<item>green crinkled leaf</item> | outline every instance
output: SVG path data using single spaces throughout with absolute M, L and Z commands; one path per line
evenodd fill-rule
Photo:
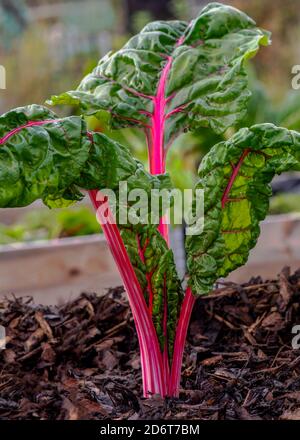
M 113 128 L 132 126 L 138 126 L 149 131 L 148 137 L 155 143 L 163 131 L 164 145 L 185 129 L 193 130 L 209 126 L 217 132 L 222 132 L 244 116 L 249 95 L 244 61 L 255 55 L 260 45 L 268 45 L 270 34 L 257 28 L 254 21 L 245 14 L 232 7 L 217 3 L 211 3 L 202 9 L 198 17 L 189 23 L 182 21 L 158 21 L 148 24 L 141 32 L 130 39 L 123 48 L 102 58 L 93 72 L 85 77 L 76 91 L 72 91 L 51 98 L 51 104 L 64 104 L 79 105 L 84 114 L 95 114 L 100 110 L 107 110 L 112 114 L 111 123 Z
M 108 188 L 114 190 L 118 195 L 119 185 L 120 182 L 126 182 L 129 191 L 137 188 L 145 190 L 148 195 L 151 189 L 171 189 L 172 185 L 168 174 L 153 176 L 148 173 L 141 162 L 134 158 L 127 147 L 113 140 L 101 133 L 93 133 L 89 136 L 90 142 L 90 146 L 89 155 L 84 167 L 83 166 L 79 179 L 75 182 L 81 187 L 88 190 L 97 188 L 99 189 Z
M 74 193 L 73 184 L 79 176 L 88 158 L 90 147 L 90 143 L 86 135 L 86 126 L 82 118 L 73 116 L 68 118 L 60 119 L 51 111 L 44 107 L 35 105 L 19 108 L 0 116 L 0 136 L 2 140 L 0 144 L 0 207 L 6 207 L 25 206 L 40 198 L 47 204 L 51 205 L 55 200 L 59 200 L 64 206 L 63 199 L 69 199 L 67 193 Z M 7 137 L 8 132 L 12 135 Z
M 152 176 L 144 170 L 143 165 L 132 156 L 127 148 L 100 133 L 88 134 L 83 118 L 74 116 L 60 119 L 51 111 L 41 106 L 34 105 L 26 107 L 18 108 L 0 116 L 0 208 L 25 206 L 40 198 L 50 207 L 58 207 L 65 206 L 82 199 L 83 195 L 79 189 L 102 189 L 107 188 L 118 191 L 119 181 L 126 181 L 129 191 L 135 188 L 140 188 L 149 193 L 152 188 L 171 188 L 171 183 L 168 176 Z
M 157 230 L 157 225 L 151 224 L 151 190 L 173 189 L 168 175 L 150 175 L 139 161 L 134 159 L 127 148 L 99 133 L 88 133 L 84 120 L 80 117 L 71 117 L 60 119 L 52 112 L 44 107 L 34 105 L 13 110 L 0 117 L 0 207 L 14 207 L 27 205 L 40 198 L 48 207 L 57 207 L 67 206 L 83 198 L 81 190 L 108 189 L 115 191 L 117 204 L 116 209 L 117 224 L 122 207 L 119 203 L 119 182 L 126 182 L 128 192 L 142 188 L 147 196 L 144 205 L 147 210 L 146 224 L 142 224 L 137 214 L 134 218 L 135 222 L 134 226 L 128 221 L 118 225 L 127 251 L 147 300 L 147 290 L 148 282 L 153 294 L 153 319 L 162 348 L 166 342 L 163 333 L 165 310 L 169 353 L 172 353 L 179 308 L 182 298 L 181 285 L 177 275 L 172 252 L 168 248 L 166 243 Z M 125 208 L 132 208 L 136 204 L 134 199 L 125 204 Z M 157 222 L 163 213 L 159 209 Z M 144 248 L 142 253 L 139 246 Z
M 277 127 L 272 124 L 259 124 L 249 128 L 240 129 L 229 141 L 219 143 L 206 155 L 199 168 L 199 181 L 195 187 L 204 190 L 204 229 L 201 234 L 188 236 L 186 240 L 187 264 L 190 278 L 189 282 L 195 294 L 208 294 L 216 280 L 220 277 L 224 277 L 247 261 L 249 252 L 255 245 L 260 232 L 259 222 L 265 218 L 268 212 L 271 193 L 270 183 L 274 175 L 290 170 L 300 170 L 300 136 L 297 132 Z

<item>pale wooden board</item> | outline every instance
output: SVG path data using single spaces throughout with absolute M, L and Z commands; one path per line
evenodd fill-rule
M 84 291 L 102 294 L 109 288 L 122 284 L 113 260 L 103 236 L 95 236 L 54 240 L 45 243 L 21 244 L 3 248 L 0 252 L 0 297 L 13 293 L 18 296 L 32 295 L 37 303 L 54 304 L 72 299 Z M 269 217 L 262 225 L 262 232 L 255 249 L 251 251 L 248 263 L 231 274 L 228 279 L 237 282 L 247 281 L 252 276 L 261 276 L 265 278 L 274 278 L 279 273 L 283 266 L 288 265 L 294 270 L 300 267 L 300 215 L 295 215 Z
M 87 237 L 78 239 L 71 239 L 53 240 L 46 244 L 40 244 L 17 246 L 15 250 L 7 251 L 0 253 L 0 296 L 7 295 L 13 293 L 17 296 L 32 295 L 37 302 L 45 304 L 53 304 L 66 301 L 78 295 L 83 291 L 88 292 L 104 293 L 107 288 L 121 284 L 121 280 L 117 271 L 111 255 L 103 237 Z

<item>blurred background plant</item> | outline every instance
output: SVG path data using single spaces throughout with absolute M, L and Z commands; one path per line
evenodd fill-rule
M 43 103 L 47 97 L 76 87 L 83 76 L 97 64 L 98 59 L 110 50 L 116 50 L 122 46 L 132 34 L 139 32 L 147 22 L 157 19 L 178 19 L 189 20 L 208 2 L 203 0 L 8 0 L 0 0 L 0 64 L 6 68 L 7 90 L 0 90 L 0 112 L 5 112 L 10 108 L 31 103 Z M 198 166 L 203 156 L 214 144 L 227 138 L 240 127 L 268 121 L 290 128 L 300 130 L 300 92 L 291 89 L 292 66 L 300 63 L 300 47 L 298 43 L 300 35 L 300 0 L 245 0 L 226 0 L 225 3 L 238 7 L 253 17 L 260 26 L 271 31 L 273 35 L 272 47 L 262 49 L 248 67 L 252 97 L 250 101 L 247 116 L 238 127 L 233 127 L 222 136 L 216 135 L 209 129 L 203 129 L 194 134 L 186 133 L 177 140 L 168 158 L 168 169 L 172 174 L 174 185 L 180 188 L 191 188 L 195 180 Z M 132 128 L 108 133 L 132 149 L 137 157 L 146 163 L 146 147 L 140 133 Z M 300 179 L 298 174 L 291 174 L 277 183 L 276 192 L 280 194 L 292 185 L 294 193 L 288 204 L 283 207 L 283 211 L 295 209 L 298 189 Z M 104 132 L 108 116 L 104 114 L 101 122 L 89 117 L 89 127 Z M 65 108 L 58 112 L 67 112 Z M 273 212 L 281 211 L 278 207 Z
M 0 223 L 0 245 L 10 244 L 15 242 L 26 241 L 46 240 L 50 239 L 89 235 L 99 233 L 99 225 L 94 214 L 89 208 L 84 206 L 84 207 L 69 209 L 58 209 L 50 210 L 46 208 L 39 209 L 35 209 L 22 215 L 14 224 L 8 225 Z

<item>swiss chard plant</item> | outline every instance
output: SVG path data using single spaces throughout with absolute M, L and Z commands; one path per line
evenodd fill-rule
M 77 89 L 51 98 L 51 104 L 78 105 L 82 115 L 61 118 L 45 107 L 34 105 L 15 109 L 0 117 L 0 207 L 25 206 L 40 198 L 49 208 L 65 206 L 82 199 L 84 190 L 88 191 L 127 292 L 135 323 L 140 347 L 144 395 L 178 396 L 181 365 L 188 325 L 196 296 L 209 294 L 216 280 L 246 262 L 250 250 L 256 243 L 259 233 L 259 222 L 267 215 L 271 181 L 274 174 L 293 168 L 300 169 L 300 136 L 295 132 L 266 123 L 242 129 L 227 141 L 217 144 L 205 157 L 199 168 L 200 179 L 195 188 L 204 191 L 204 228 L 186 238 L 187 270 L 185 292 L 177 273 L 168 237 L 168 227 L 162 220 L 164 212 L 161 206 L 159 225 L 141 221 L 118 223 L 118 214 L 112 212 L 105 196 L 100 191 L 108 188 L 118 194 L 120 181 L 126 181 L 129 191 L 141 188 L 149 195 L 153 189 L 172 190 L 172 185 L 166 170 L 166 155 L 175 138 L 185 131 L 208 127 L 220 134 L 244 117 L 249 96 L 244 62 L 255 55 L 260 46 L 269 44 L 269 34 L 257 28 L 253 20 L 237 9 L 212 2 L 202 10 L 197 18 L 188 23 L 181 21 L 155 22 L 149 24 L 120 50 L 105 56 L 92 73 L 85 77 Z M 104 111 L 110 113 L 110 128 L 136 127 L 144 132 L 148 144 L 149 172 L 131 154 L 128 149 L 103 134 L 89 131 L 85 121 L 85 115 L 99 116 Z M 193 210 L 196 214 L 194 199 Z

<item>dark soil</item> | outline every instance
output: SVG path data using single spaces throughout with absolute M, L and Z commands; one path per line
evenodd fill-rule
M 300 270 L 291 276 L 286 268 L 276 280 L 263 282 L 260 277 L 242 285 L 228 284 L 214 291 L 209 298 L 198 299 L 191 324 L 182 376 L 182 388 L 179 399 L 141 398 L 141 378 L 137 339 L 127 301 L 122 288 L 111 290 L 104 298 L 91 294 L 82 294 L 77 300 L 60 307 L 37 306 L 29 300 L 16 299 L 4 301 L 1 305 L 2 313 L 0 323 L 7 328 L 7 349 L 0 352 L 0 419 L 143 419 L 300 419 L 300 350 L 292 349 L 292 327 L 300 323 Z

